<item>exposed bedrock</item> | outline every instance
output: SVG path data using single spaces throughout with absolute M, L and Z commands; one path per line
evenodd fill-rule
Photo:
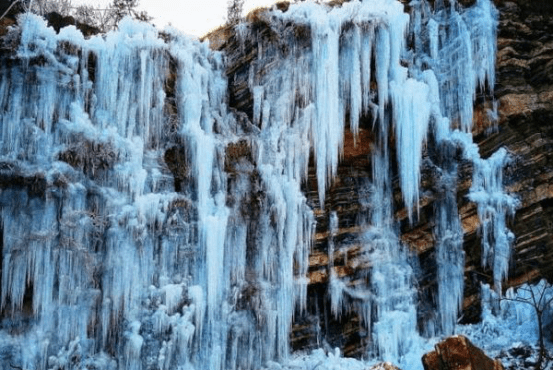
M 542 278 L 552 279 L 552 6 L 550 1 L 495 1 L 499 17 L 494 100 L 478 93 L 473 116 L 473 140 L 478 145 L 481 157 L 485 159 L 504 146 L 512 158 L 504 170 L 504 185 L 507 191 L 518 198 L 520 202 L 514 217 L 507 220 L 509 227 L 515 235 L 507 280 L 502 284 L 504 289 Z M 367 334 L 360 331 L 360 317 L 344 311 L 341 319 L 335 319 L 331 313 L 328 291 L 329 271 L 328 243 L 330 235 L 329 220 L 332 212 L 336 212 L 339 226 L 333 237 L 336 246 L 333 267 L 337 276 L 351 276 L 351 281 L 372 263 L 361 252 L 359 242 L 362 231 L 357 222 L 363 207 L 360 197 L 371 175 L 370 153 L 372 153 L 374 136 L 371 117 L 361 117 L 359 137 L 355 140 L 348 127 L 345 132 L 344 153 L 335 178 L 326 193 L 324 210 L 319 209 L 315 164 L 311 162 L 308 179 L 303 188 L 310 204 L 314 207 L 317 224 L 313 248 L 309 260 L 307 314 L 296 315 L 291 340 L 294 349 L 314 347 L 323 338 L 332 346 L 340 346 L 346 355 L 361 356 L 365 351 Z M 437 151 L 431 138 L 424 152 L 421 173 L 421 194 L 418 217 L 410 224 L 403 202 L 397 174 L 394 181 L 395 214 L 399 222 L 401 240 L 417 255 L 419 263 L 419 320 L 425 322 L 425 315 L 432 315 L 437 302 L 437 273 L 433 213 L 438 201 L 444 194 L 436 182 L 435 162 Z M 481 266 L 481 245 L 480 224 L 476 205 L 466 197 L 472 184 L 473 165 L 460 158 L 458 170 L 457 203 L 462 225 L 465 268 L 463 310 L 459 317 L 461 323 L 474 323 L 480 319 L 480 283 L 494 284 L 491 268 Z M 282 53 L 286 53 L 286 36 L 277 40 L 261 18 L 250 19 L 257 24 L 257 38 L 241 43 L 230 28 L 222 28 L 209 37 L 213 46 L 225 51 L 228 56 L 228 66 L 230 104 L 252 117 L 252 92 L 248 89 L 249 67 L 265 43 L 283 43 Z M 289 25 L 290 37 L 296 37 L 311 30 Z M 474 2 L 460 2 L 466 7 Z M 265 68 L 273 68 L 270 62 Z
M 494 370 L 503 370 L 504 368 L 499 360 L 493 360 L 486 356 L 480 349 L 476 347 L 464 336 L 454 336 L 446 339 L 435 346 L 435 350 L 424 355 L 422 359 L 425 370 L 483 370 L 487 369 Z

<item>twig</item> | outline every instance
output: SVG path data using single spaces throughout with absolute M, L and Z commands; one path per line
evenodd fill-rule
M 14 1 L 2 15 L 1 17 L 0 15 L 0 20 L 4 18 L 15 4 L 19 2 L 21 0 L 18 0 Z

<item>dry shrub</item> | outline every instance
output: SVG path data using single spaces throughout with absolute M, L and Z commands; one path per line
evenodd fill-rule
M 253 29 L 264 29 L 266 28 L 271 29 L 270 21 L 268 18 L 268 13 L 269 9 L 265 7 L 258 7 L 249 12 L 246 17 L 246 21 L 250 23 Z
M 210 31 L 199 39 L 203 42 L 208 40 L 210 48 L 213 50 L 221 50 L 223 46 L 224 46 L 234 33 L 233 26 L 229 24 L 225 24 Z
M 296 38 L 297 39 L 303 41 L 307 41 L 311 40 L 311 30 L 310 26 L 306 25 L 294 25 L 294 34 Z
M 333 0 L 326 3 L 326 4 L 331 7 L 341 7 L 343 3 L 350 2 L 350 0 Z
M 252 150 L 250 145 L 247 140 L 241 140 L 236 143 L 231 143 L 226 147 L 225 154 L 225 171 L 229 172 L 233 170 L 234 165 L 242 158 L 243 158 L 250 162 L 253 162 Z
M 69 164 L 73 167 L 82 171 L 88 176 L 95 177 L 100 171 L 104 171 L 112 168 L 117 161 L 119 156 L 116 150 L 111 143 L 95 143 L 85 139 L 83 140 L 78 140 L 58 155 L 58 159 Z
M 287 11 L 290 5 L 290 2 L 288 1 L 280 1 L 276 3 L 275 2 L 275 7 L 279 10 L 283 12 L 283 13 Z

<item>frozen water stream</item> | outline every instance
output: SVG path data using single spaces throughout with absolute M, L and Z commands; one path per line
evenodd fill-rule
M 270 45 L 260 45 L 248 82 L 253 98 L 252 124 L 228 108 L 225 56 L 168 28 L 162 35 L 152 26 L 124 19 L 116 31 L 86 39 L 71 25 L 57 33 L 36 15 L 24 14 L 8 36 L 18 46 L 11 60 L 0 67 L 0 174 L 17 186 L 7 186 L 0 191 L 2 258 L 0 308 L 0 365 L 32 369 L 248 369 L 293 366 L 309 368 L 323 362 L 328 369 L 361 368 L 366 363 L 319 350 L 301 360 L 290 356 L 289 337 L 294 315 L 306 308 L 308 259 L 315 225 L 314 210 L 309 207 L 300 185 L 307 179 L 310 154 L 314 156 L 320 209 L 325 210 L 326 191 L 334 179 L 342 155 L 345 130 L 351 129 L 357 141 L 361 115 L 372 118 L 376 141 L 372 159 L 372 177 L 367 182 L 369 208 L 363 218 L 363 248 L 375 265 L 367 271 L 367 285 L 351 288 L 347 278 L 329 277 L 333 315 L 356 309 L 371 339 L 366 361 L 389 360 L 409 369 L 421 369 L 419 358 L 431 345 L 417 330 L 416 274 L 407 249 L 399 240 L 392 199 L 392 172 L 397 167 L 402 197 L 411 221 L 418 217 L 422 153 L 430 133 L 438 143 L 461 147 L 465 158 L 474 164 L 474 181 L 468 198 L 477 204 L 483 235 L 483 263 L 493 266 L 496 289 L 506 277 L 513 235 L 506 227 L 506 216 L 514 212 L 518 201 L 502 190 L 502 170 L 510 155 L 503 149 L 483 160 L 471 138 L 471 119 L 476 89 L 493 89 L 497 14 L 489 0 L 478 0 L 475 6 L 460 12 L 454 4 L 431 10 L 425 1 L 412 0 L 412 20 L 400 2 L 389 0 L 347 2 L 335 9 L 310 2 L 292 5 L 286 13 L 273 9 L 268 16 L 270 27 L 285 34 L 290 24 L 306 27 L 309 35 L 291 39 L 288 51 L 273 68 L 264 69 L 281 51 Z M 434 335 L 454 333 L 463 295 L 463 266 L 462 233 L 453 190 L 437 206 L 438 319 L 428 324 Z M 445 187 L 455 188 L 456 166 L 446 155 L 440 169 Z M 252 37 L 251 25 L 244 23 L 237 27 L 237 37 Z M 357 300 L 358 305 L 344 308 L 346 295 Z M 414 35 L 416 49 L 407 49 L 408 34 Z M 338 225 L 337 214 L 331 214 L 331 225 Z M 389 147 L 389 136 L 394 135 L 396 147 Z

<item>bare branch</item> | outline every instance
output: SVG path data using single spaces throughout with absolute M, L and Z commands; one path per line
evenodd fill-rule
M 18 0 L 14 1 L 2 15 L 1 17 L 0 15 L 0 20 L 4 18 L 15 4 L 16 4 L 21 0 Z

